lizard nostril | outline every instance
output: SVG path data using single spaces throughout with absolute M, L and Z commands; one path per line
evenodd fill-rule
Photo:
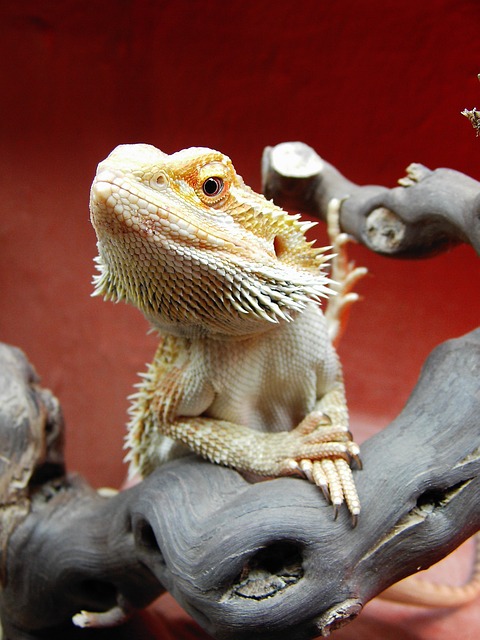
M 162 190 L 166 188 L 168 183 L 168 181 L 166 175 L 162 172 L 152 177 L 149 182 L 151 187 L 158 190 Z

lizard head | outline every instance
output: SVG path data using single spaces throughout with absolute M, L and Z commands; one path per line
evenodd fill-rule
M 178 335 L 223 337 L 249 335 L 290 320 L 310 302 L 328 294 L 328 279 L 321 269 L 326 260 L 325 249 L 314 248 L 304 235 L 312 224 L 287 213 L 245 185 L 227 156 L 208 148 L 193 148 L 167 155 L 149 144 L 119 145 L 99 166 L 92 186 L 90 203 L 91 219 L 98 238 L 98 274 L 94 279 L 95 293 L 113 300 L 124 300 L 137 306 L 155 327 Z

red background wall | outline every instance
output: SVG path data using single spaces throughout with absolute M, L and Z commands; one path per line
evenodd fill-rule
M 296 139 L 307 142 L 352 180 L 393 186 L 412 160 L 434 167 L 449 166 L 479 178 L 480 141 L 459 111 L 480 104 L 480 3 L 476 0 L 403 1 L 355 0 L 285 2 L 104 0 L 100 3 L 4 0 L 0 4 L 0 57 L 2 61 L 0 163 L 1 310 L 0 339 L 22 347 L 38 368 L 44 382 L 61 398 L 68 423 L 67 462 L 95 483 L 118 485 L 124 476 L 122 445 L 128 393 L 155 348 L 155 337 L 146 335 L 147 324 L 136 310 L 90 298 L 96 240 L 88 218 L 88 191 L 97 164 L 118 143 L 145 141 L 169 153 L 186 146 L 206 144 L 231 156 L 239 172 L 255 189 L 260 187 L 259 163 L 263 146 Z M 436 343 L 474 328 L 479 321 L 479 262 L 471 249 L 463 248 L 429 261 L 409 263 L 381 259 L 358 248 L 356 259 L 370 268 L 370 275 L 359 287 L 365 299 L 355 309 L 341 347 L 354 430 L 361 438 L 397 414 L 416 379 L 423 359 Z

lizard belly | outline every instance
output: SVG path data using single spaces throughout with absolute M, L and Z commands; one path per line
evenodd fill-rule
M 221 351 L 221 358 L 209 356 L 213 365 L 212 385 L 215 391 L 214 400 L 204 415 L 244 425 L 256 430 L 268 432 L 291 430 L 313 409 L 318 395 L 319 377 L 327 357 L 327 343 L 324 337 L 324 317 L 317 305 L 312 304 L 292 322 L 283 324 L 251 340 L 232 342 Z

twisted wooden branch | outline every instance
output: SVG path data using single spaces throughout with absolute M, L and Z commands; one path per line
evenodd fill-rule
M 373 251 L 388 256 L 414 258 L 431 256 L 461 242 L 469 243 L 480 255 L 480 183 L 462 173 L 449 169 L 437 169 L 433 171 L 419 164 L 413 164 L 408 167 L 406 177 L 399 181 L 401 186 L 390 189 L 375 185 L 359 186 L 348 180 L 334 167 L 319 157 L 312 148 L 300 142 L 290 142 L 265 149 L 262 166 L 264 193 L 278 204 L 290 210 L 298 210 L 316 215 L 325 220 L 328 202 L 332 198 L 345 199 L 340 212 L 340 220 L 342 229 Z
M 480 423 L 480 329 L 464 337 L 439 346 L 428 359 L 419 382 L 402 414 L 386 429 L 363 444 L 364 470 L 355 476 L 366 515 L 353 531 L 346 514 L 332 522 L 331 512 L 314 486 L 300 479 L 279 479 L 251 485 L 236 472 L 189 457 L 161 468 L 139 485 L 108 499 L 101 497 L 81 480 L 59 474 L 38 485 L 32 473 L 23 497 L 30 505 L 25 517 L 25 502 L 13 529 L 2 529 L 3 575 L 0 610 L 8 639 L 43 637 L 64 625 L 81 609 L 105 611 L 119 605 L 128 611 L 145 606 L 165 588 L 216 638 L 274 638 L 281 632 L 298 639 L 326 633 L 356 616 L 364 604 L 392 583 L 439 560 L 480 528 Z M 4 346 L 0 352 L 1 370 L 15 380 L 15 403 L 2 401 L 1 442 L 18 450 L 17 431 L 28 424 L 17 416 L 46 396 L 30 379 L 24 362 Z M 16 501 L 3 503 L 2 516 L 16 510 Z M 64 627 L 61 637 L 69 637 Z

